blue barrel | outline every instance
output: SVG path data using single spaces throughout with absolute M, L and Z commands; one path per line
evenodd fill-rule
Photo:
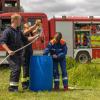
M 52 83 L 53 79 L 53 64 L 52 57 L 48 56 L 32 56 L 30 62 L 30 84 L 29 89 L 33 91 L 51 91 L 52 89 L 53 81 Z

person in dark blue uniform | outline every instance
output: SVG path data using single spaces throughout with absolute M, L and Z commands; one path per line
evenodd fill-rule
M 0 43 L 1 43 L 3 47 L 7 52 L 10 56 L 8 59 L 8 60 L 10 67 L 11 72 L 10 75 L 10 84 L 8 90 L 11 92 L 17 92 L 18 90 L 18 85 L 20 76 L 22 61 L 22 52 L 24 51 L 20 51 L 16 53 L 14 51 L 22 47 L 23 46 L 23 42 L 26 41 L 31 41 L 35 38 L 34 37 L 30 37 L 26 38 L 23 34 L 18 27 L 21 25 L 21 16 L 18 14 L 16 13 L 12 15 L 11 18 L 11 26 L 8 28 L 4 30 L 3 35 L 0 39 Z
M 51 57 L 52 55 L 53 61 L 53 69 L 54 83 L 54 89 L 57 90 L 59 89 L 59 70 L 58 65 L 60 62 L 60 65 L 62 73 L 62 78 L 63 82 L 64 90 L 68 90 L 68 80 L 66 66 L 66 59 L 67 49 L 66 42 L 62 39 L 62 35 L 63 34 L 60 33 L 56 34 L 53 40 L 51 40 L 47 47 L 44 51 L 44 55 L 48 55 L 50 52 Z
M 22 85 L 23 89 L 28 89 L 29 85 L 29 71 L 30 59 L 33 54 L 32 44 L 30 45 L 23 50 L 23 56 L 22 54 L 23 58 L 23 65 L 22 63 L 23 70 L 22 79 L 21 82 L 22 80 Z M 41 22 L 40 20 L 36 20 L 35 24 L 33 26 L 29 26 L 28 23 L 26 23 L 24 24 L 23 33 L 25 37 L 29 37 L 34 35 L 34 33 L 37 33 L 39 28 L 39 26 Z M 25 41 L 24 44 L 25 45 L 29 43 L 28 41 Z

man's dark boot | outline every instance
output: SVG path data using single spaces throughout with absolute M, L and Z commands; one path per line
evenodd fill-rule
M 54 85 L 54 91 L 58 91 L 59 90 L 59 86 L 58 85 Z
M 9 92 L 18 92 L 18 86 L 9 86 L 8 89 Z
M 22 86 L 23 90 L 25 90 L 29 88 L 29 81 L 25 82 L 22 82 Z
M 68 86 L 66 86 L 68 85 L 64 86 L 64 91 L 68 91 Z

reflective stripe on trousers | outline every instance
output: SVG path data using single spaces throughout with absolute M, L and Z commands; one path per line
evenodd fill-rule
M 63 80 L 68 80 L 68 77 L 64 77 Z
M 18 82 L 10 82 L 10 86 L 18 86 Z
M 55 82 L 59 82 L 59 79 L 54 79 Z

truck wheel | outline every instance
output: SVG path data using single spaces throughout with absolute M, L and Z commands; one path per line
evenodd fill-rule
M 79 52 L 76 57 L 76 61 L 80 63 L 90 63 L 91 62 L 91 58 L 88 52 L 84 51 L 80 52 Z

